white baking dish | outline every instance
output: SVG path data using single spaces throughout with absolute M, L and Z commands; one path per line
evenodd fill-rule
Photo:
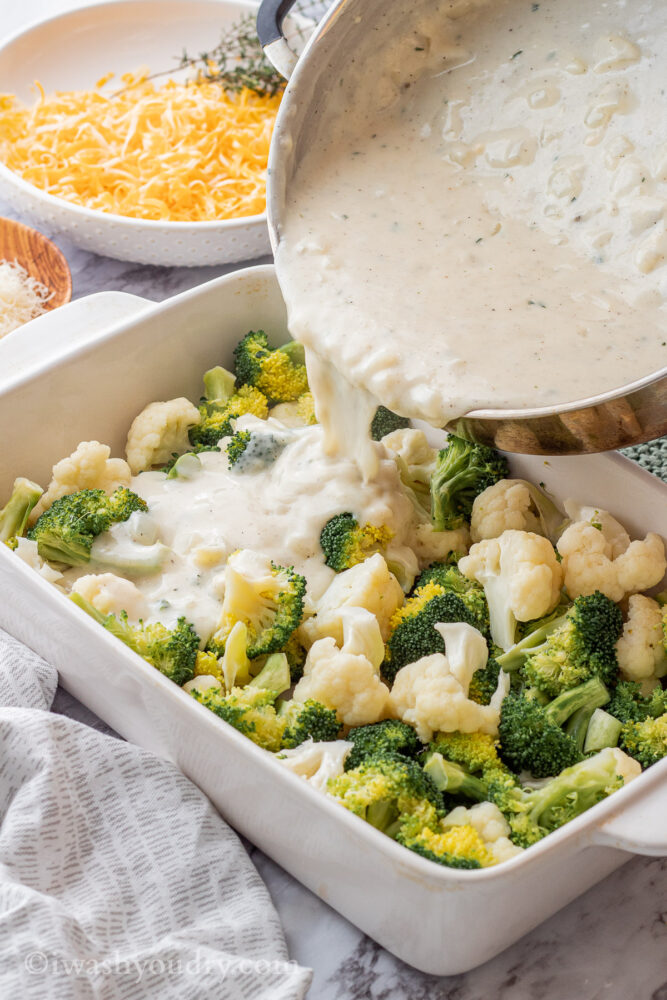
M 104 631 L 6 549 L 0 546 L 0 625 L 57 665 L 63 685 L 122 735 L 172 760 L 208 794 L 231 824 L 328 903 L 400 958 L 434 975 L 461 973 L 487 960 L 626 861 L 632 853 L 667 855 L 667 761 L 660 763 L 627 787 L 521 856 L 492 870 L 458 871 L 444 868 L 413 855 L 310 787 L 200 705 Z M 17 473 L 46 483 L 52 464 L 83 439 L 98 438 L 120 455 L 132 417 L 149 401 L 180 395 L 199 397 L 202 371 L 216 363 L 230 364 L 232 344 L 251 327 L 285 333 L 285 311 L 271 266 L 235 272 L 151 308 L 138 302 L 139 315 L 119 320 L 110 329 L 106 311 L 99 335 L 91 321 L 91 340 L 63 349 L 62 357 L 26 368 L 26 351 L 19 371 L 0 365 L 0 422 L 5 431 L 0 459 L 0 496 L 7 493 Z M 567 495 L 610 508 L 634 533 L 657 530 L 667 537 L 667 487 L 619 456 L 595 456 L 578 459 L 512 459 L 513 471 L 542 482 L 561 500 Z M 67 329 L 69 306 L 36 322 Z

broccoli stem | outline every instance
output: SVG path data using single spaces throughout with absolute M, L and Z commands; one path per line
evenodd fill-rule
M 248 683 L 247 687 L 256 687 L 274 692 L 278 696 L 291 686 L 290 670 L 287 656 L 283 653 L 276 653 L 270 655 L 261 671 Z
M 290 341 L 278 348 L 281 352 L 286 354 L 293 365 L 305 365 L 305 348 L 299 341 Z
M 221 366 L 217 366 L 207 371 L 203 377 L 206 398 L 208 401 L 225 402 L 232 396 L 235 390 L 235 376 Z
M 582 754 L 587 733 L 592 716 L 595 709 L 587 704 L 576 711 L 570 718 L 565 728 L 566 733 L 573 739 L 580 753 Z
M 553 631 L 560 627 L 566 619 L 566 614 L 547 622 L 536 629 L 495 659 L 505 672 L 514 672 L 522 666 L 526 658 L 538 650 L 546 641 Z
M 151 575 L 159 572 L 170 550 L 167 546 L 158 542 L 151 545 L 134 544 L 130 546 L 109 544 L 108 540 L 95 539 L 91 548 L 89 561 L 92 567 L 104 568 L 121 572 L 131 576 Z
M 592 714 L 587 730 L 583 749 L 586 754 L 597 752 L 607 747 L 617 747 L 623 726 L 620 721 L 601 708 L 597 708 Z
M 180 456 L 175 462 L 167 474 L 167 478 L 171 479 L 178 478 L 189 480 L 194 478 L 202 469 L 202 463 L 198 456 L 191 451 Z
M 489 792 L 485 782 L 471 775 L 461 766 L 446 760 L 438 751 L 430 754 L 427 762 L 424 767 L 424 772 L 428 775 L 439 790 L 461 795 L 480 802 L 485 800 Z
M 15 480 L 11 496 L 4 508 L 0 512 L 0 542 L 7 542 L 16 537 L 20 537 L 24 534 L 30 514 L 43 493 L 42 487 L 21 476 Z
M 556 725 L 563 726 L 568 719 L 581 709 L 590 708 L 591 712 L 609 702 L 610 698 L 608 690 L 598 677 L 595 677 L 575 688 L 565 691 L 547 705 L 544 710 L 548 719 Z

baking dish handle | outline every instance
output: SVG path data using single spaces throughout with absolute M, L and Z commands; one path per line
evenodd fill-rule
M 257 16 L 257 33 L 262 47 L 267 58 L 282 76 L 289 79 L 296 65 L 298 54 L 292 49 L 283 32 L 283 23 L 287 15 L 294 4 L 296 0 L 262 0 Z
M 653 856 L 667 856 L 667 779 L 663 778 L 642 796 L 595 829 L 592 835 L 593 844 L 611 847 L 637 854 Z

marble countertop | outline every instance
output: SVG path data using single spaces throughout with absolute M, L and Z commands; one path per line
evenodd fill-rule
M 292 958 L 314 969 L 314 979 L 308 1000 L 551 1000 L 667 1000 L 667 859 L 636 858 L 493 960 L 465 975 L 443 978 L 424 975 L 403 964 L 355 928 L 250 844 L 246 845 L 268 887 L 283 922 Z M 170 269 L 136 265 L 94 256 L 55 236 L 72 269 L 74 299 L 102 290 L 125 291 L 158 301 L 231 270 L 232 266 Z M 78 6 L 82 0 L 27 0 L 3 13 L 3 32 L 16 30 L 20 25 L 71 6 Z M 66 692 L 58 690 L 54 710 L 107 731 L 106 726 Z M 16 217 L 1 201 L 0 214 Z

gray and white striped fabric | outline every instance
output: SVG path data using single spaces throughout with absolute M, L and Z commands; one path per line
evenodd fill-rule
M 56 688 L 56 671 L 30 650 L 0 631 L 0 996 L 20 1000 L 154 1000 L 205 1000 L 300 1000 L 306 996 L 312 973 L 289 960 L 279 920 L 266 890 L 235 833 L 222 820 L 202 793 L 172 765 L 134 746 L 48 711 Z

